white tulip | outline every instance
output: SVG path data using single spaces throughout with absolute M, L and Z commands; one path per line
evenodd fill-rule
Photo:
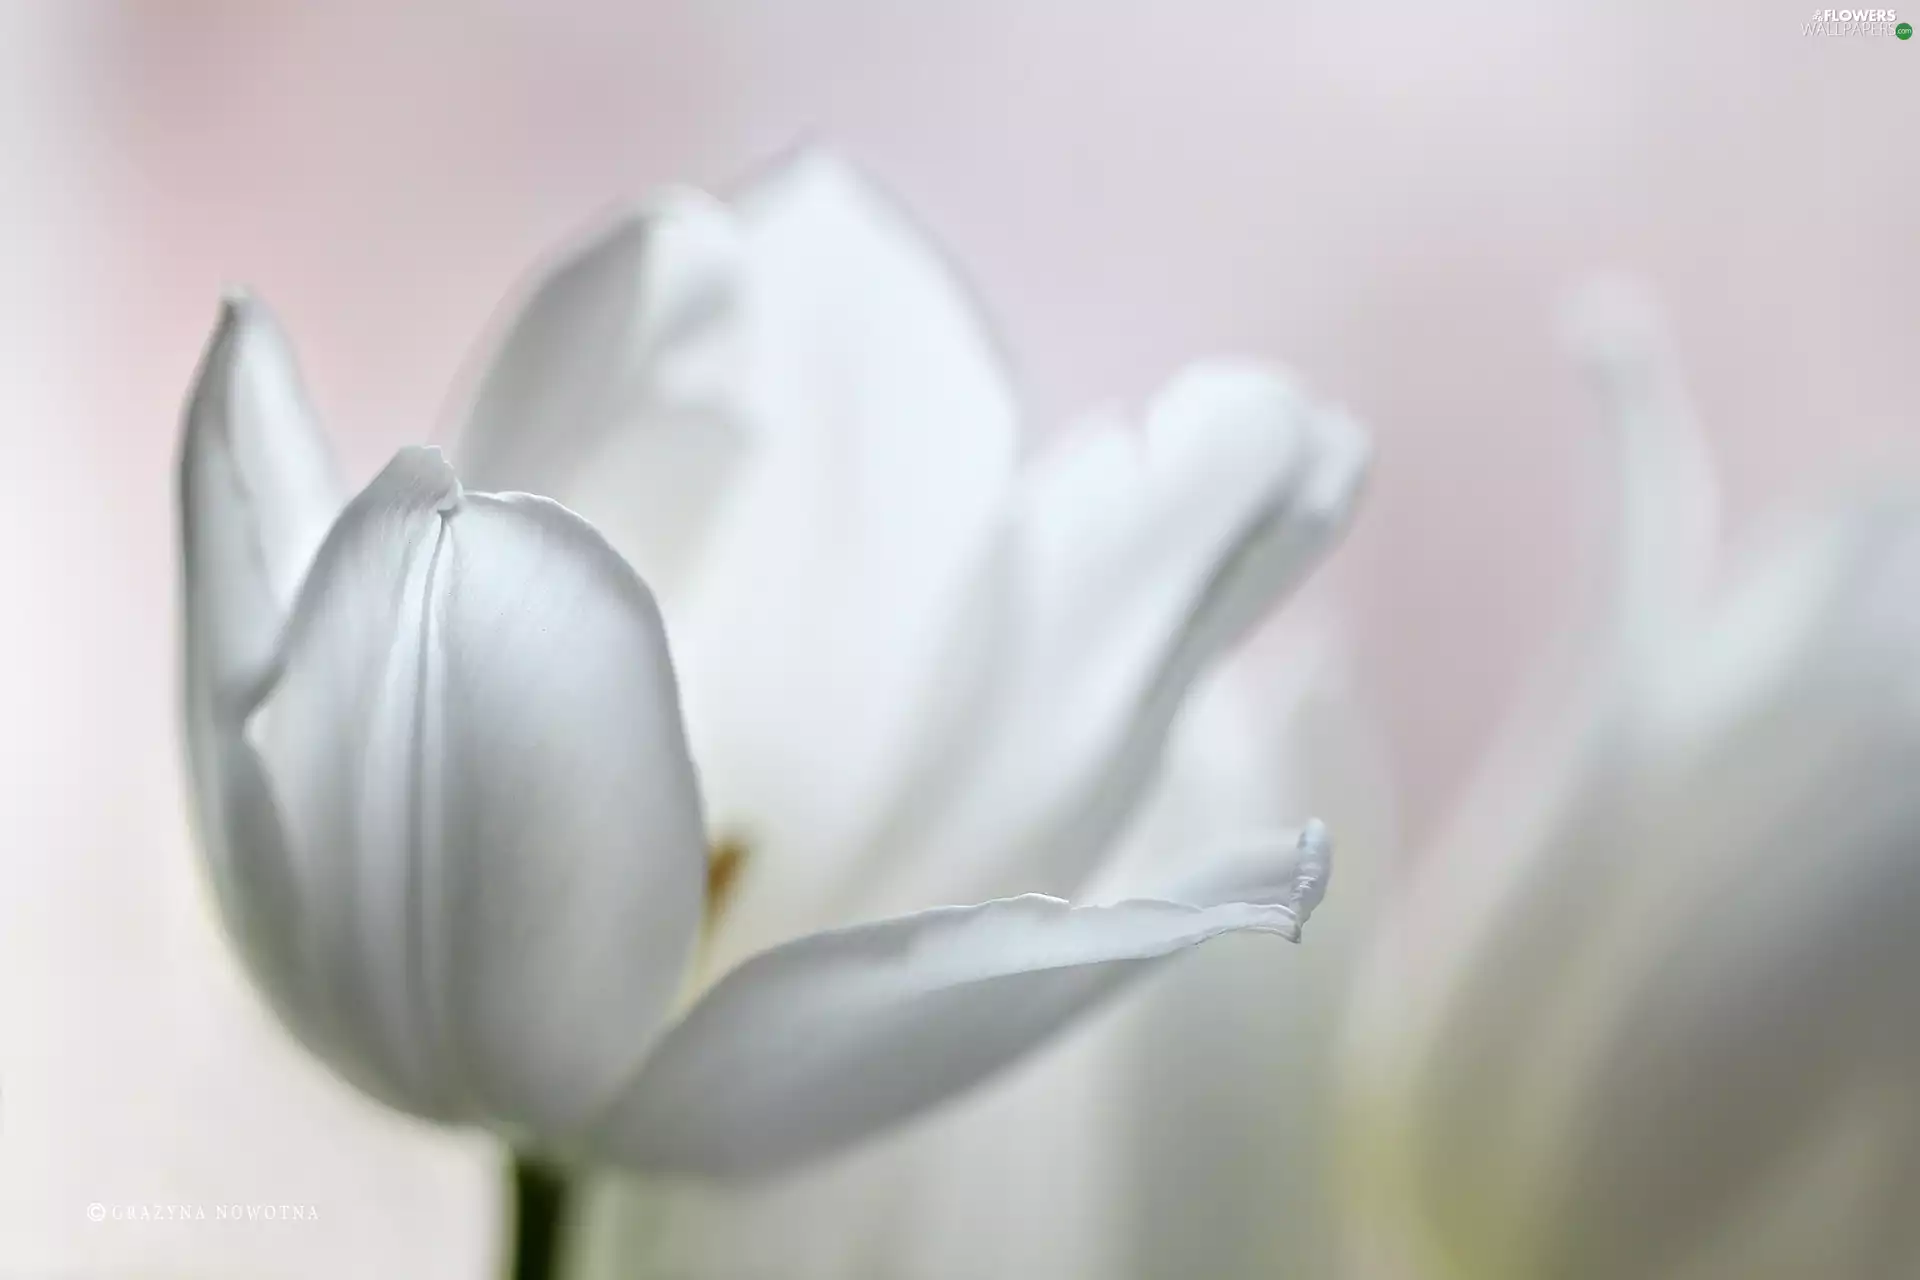
M 437 450 L 406 449 L 334 518 L 328 471 L 308 426 L 284 347 L 258 305 L 238 299 L 227 306 L 190 407 L 182 467 L 190 748 L 204 840 L 222 907 L 265 993 L 299 1037 L 355 1084 L 396 1107 L 431 1119 L 491 1121 L 509 1133 L 569 1148 L 585 1141 L 627 1089 L 674 996 L 699 924 L 706 838 L 655 605 L 631 570 L 583 521 L 547 499 L 464 493 Z
M 1920 959 L 1920 504 L 1901 499 L 1859 504 L 1811 525 L 1704 602 L 1689 597 L 1710 548 L 1712 497 L 1684 408 L 1646 327 L 1616 313 L 1582 339 L 1622 445 L 1626 525 L 1615 623 L 1574 726 L 1559 742 L 1516 741 L 1476 812 L 1407 889 L 1395 929 L 1384 930 L 1351 1063 L 1357 1233 L 1373 1275 L 1514 1280 L 1690 1280 L 1815 1276 L 1884 1280 L 1920 1269 L 1912 1202 L 1920 1187 L 1920 1038 L 1913 995 Z
M 620 223 L 534 290 L 481 382 L 455 456 L 478 485 L 555 493 L 597 521 L 664 595 L 674 666 L 648 589 L 586 521 L 547 499 L 465 492 L 433 451 L 408 450 L 344 508 L 281 338 L 257 304 L 229 306 L 190 405 L 182 468 L 190 746 L 203 832 L 224 913 L 276 1010 L 313 1050 L 366 1091 L 416 1115 L 490 1127 L 518 1145 L 653 1172 L 754 1176 L 793 1167 L 889 1126 L 986 1077 L 1164 956 L 1229 932 L 1293 937 L 1326 888 L 1328 844 L 1317 823 L 1103 903 L 1069 902 L 1125 818 L 1192 679 L 1308 568 L 1344 518 L 1365 459 L 1358 432 L 1262 371 L 1228 366 L 1190 375 L 1158 399 L 1143 433 L 1089 429 L 1014 476 L 1010 410 L 978 338 L 924 255 L 833 166 L 811 163 L 731 209 L 685 194 Z

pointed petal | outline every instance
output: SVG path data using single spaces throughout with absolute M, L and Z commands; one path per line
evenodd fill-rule
M 1568 343 L 1591 387 L 1608 430 L 1617 481 L 1618 523 L 1612 619 L 1629 661 L 1655 651 L 1703 600 L 1715 557 L 1719 502 L 1711 453 L 1688 404 L 1652 298 L 1644 287 L 1628 279 L 1602 277 L 1589 282 L 1568 302 Z
M 590 527 L 554 502 L 520 496 L 464 495 L 435 450 L 405 449 L 348 509 L 320 553 L 288 634 L 281 674 L 254 727 L 270 769 L 300 887 L 297 946 L 334 1016 L 337 1067 L 424 1112 L 489 1116 L 518 1135 L 562 1143 L 632 1070 L 675 990 L 699 917 L 705 837 L 658 614 L 642 583 Z
M 983 578 L 979 610 L 1002 621 L 1003 649 L 995 655 L 996 688 L 977 702 L 969 732 L 926 761 L 886 848 L 899 851 L 899 878 L 878 891 L 887 907 L 1030 887 L 1072 893 L 1095 866 L 1153 775 L 1170 726 L 1193 681 L 1308 572 L 1343 526 L 1366 468 L 1367 440 L 1346 417 L 1307 403 L 1287 380 L 1256 367 L 1220 363 L 1191 369 L 1158 397 L 1141 436 L 1113 426 L 1077 431 L 1037 465 L 1009 528 L 1003 554 Z
M 483 374 L 455 447 L 459 471 L 472 488 L 550 494 L 589 516 L 658 589 L 675 589 L 696 558 L 747 442 L 741 391 L 746 371 L 743 265 L 739 228 L 728 209 L 696 191 L 672 191 L 597 235 L 542 274 L 515 310 Z
M 241 735 L 243 720 L 259 692 L 300 582 L 342 500 L 327 449 L 313 422 L 290 351 L 270 313 L 257 301 L 235 294 L 224 303 L 186 408 L 179 467 L 186 742 L 198 831 L 224 918 L 275 1007 L 305 1037 L 318 1035 L 301 980 L 279 944 L 292 910 L 290 876 L 276 815 L 257 759 Z
M 844 887 L 844 860 L 869 846 L 875 797 L 895 790 L 911 741 L 938 731 L 968 694 L 947 651 L 957 600 L 1003 509 L 1012 480 L 1017 441 L 1015 403 L 996 348 L 967 294 L 913 225 L 842 162 L 814 152 L 777 171 L 742 196 L 753 319 L 751 396 L 754 448 L 685 609 L 668 604 L 692 732 L 716 830 L 739 836 L 753 851 L 721 943 L 752 948 L 765 928 L 784 940 L 790 920 L 834 921 L 833 911 L 806 907 Z
M 1712 716 L 1744 695 L 1746 682 L 1789 648 L 1808 614 L 1799 593 L 1819 590 L 1820 569 L 1803 554 L 1775 566 L 1772 585 L 1743 606 L 1749 615 L 1724 628 L 1724 650 L 1669 689 L 1637 687 L 1678 648 L 1690 647 L 1716 561 L 1719 502 L 1711 453 L 1690 408 L 1655 302 L 1638 281 L 1603 276 L 1580 287 L 1564 305 L 1563 339 L 1595 397 L 1604 429 L 1604 458 L 1593 468 L 1614 517 L 1583 577 L 1602 584 L 1593 600 L 1559 628 L 1548 656 L 1528 675 L 1453 803 L 1424 861 L 1450 868 L 1426 887 L 1420 914 L 1424 945 L 1452 954 L 1434 935 L 1471 936 L 1506 891 L 1509 877 L 1528 871 L 1520 853 L 1551 837 L 1560 810 L 1575 801 L 1596 725 L 1619 717 L 1622 697 L 1650 716 L 1649 731 L 1684 739 L 1693 731 L 1680 723 Z M 1437 991 L 1445 984 L 1436 965 L 1395 978 Z M 1380 1033 L 1395 1039 L 1407 1030 L 1393 1025 L 1405 1015 L 1391 1003 L 1382 1003 Z M 1402 992 L 1416 1009 L 1434 1002 Z M 1363 1007 L 1354 1024 L 1369 1023 L 1373 1012 Z
M 1237 902 L 1206 905 L 1143 899 L 1106 906 L 1075 906 L 1059 899 L 1030 895 L 967 907 L 942 908 L 800 939 L 756 956 L 721 980 L 656 1047 L 630 1093 L 611 1114 L 605 1136 L 607 1156 L 642 1169 L 741 1177 L 774 1172 L 848 1145 L 973 1085 L 1025 1053 L 1143 969 L 1142 964 L 1233 931 L 1253 930 L 1299 939 L 1300 917 L 1286 906 Z
M 186 409 L 179 473 L 182 551 L 190 669 L 215 698 L 239 697 L 260 678 L 306 569 L 344 499 L 326 445 L 314 424 L 289 347 L 269 311 L 255 300 L 236 294 L 224 303 Z

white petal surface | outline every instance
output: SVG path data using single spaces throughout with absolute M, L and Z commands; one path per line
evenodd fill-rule
M 1223 363 L 1197 367 L 1176 379 L 1154 402 L 1142 433 L 1105 425 L 1075 431 L 1036 463 L 973 598 L 977 612 L 997 624 L 999 645 L 990 662 L 996 685 L 970 709 L 968 732 L 926 755 L 893 825 L 876 844 L 895 874 L 876 889 L 881 906 L 961 899 L 1025 888 L 1071 894 L 1093 869 L 1149 782 L 1171 723 L 1193 681 L 1308 572 L 1344 524 L 1367 465 L 1367 439 L 1345 416 L 1307 402 L 1284 377 L 1253 366 Z
M 1624 650 L 1607 658 L 1633 661 L 1653 655 L 1702 604 L 1715 558 L 1719 504 L 1712 459 L 1687 400 L 1653 300 L 1645 288 L 1625 279 L 1605 277 L 1590 281 L 1569 302 L 1567 321 L 1569 345 L 1590 385 L 1610 437 L 1607 444 L 1618 479 L 1615 495 L 1618 503 L 1611 641 Z
M 747 444 L 745 279 L 740 230 L 730 210 L 696 191 L 673 191 L 619 220 L 543 273 L 515 309 L 485 370 L 455 445 L 457 466 L 469 487 L 551 495 L 589 516 L 655 588 L 670 597 L 693 566 Z
M 225 302 L 186 409 L 179 475 L 184 636 L 185 727 L 198 830 L 225 919 L 277 1009 L 297 1027 L 307 1020 L 305 997 L 279 941 L 291 909 L 289 877 L 276 816 L 252 750 L 241 737 L 244 718 L 258 696 L 301 579 L 342 501 L 330 457 L 311 417 L 288 346 L 265 307 L 236 295 Z
M 975 1280 L 991 1276 L 1069 1280 L 1127 1280 L 1126 1204 L 1117 1193 L 1132 1171 L 1119 1159 L 1138 1101 L 1107 1086 L 1121 1064 L 1098 1038 L 1117 1010 L 1110 1009 L 963 1099 L 861 1147 L 782 1177 L 747 1183 L 653 1178 L 603 1183 L 592 1205 L 579 1280 L 621 1280 L 656 1275 L 689 1280 Z
M 662 1040 L 606 1130 L 609 1155 L 639 1168 L 728 1176 L 769 1174 L 852 1143 L 972 1085 L 1023 1054 L 1156 959 L 1235 930 L 1263 931 L 1298 940 L 1300 920 L 1285 906 L 1232 903 L 1202 906 L 1163 900 L 1135 900 L 1108 906 L 1079 906 L 1031 894 L 969 907 L 952 907 L 805 937 L 755 957 L 722 979 Z
M 1762 565 L 1703 629 L 1672 650 L 1595 731 L 1569 799 L 1498 868 L 1504 893 L 1481 909 L 1470 937 L 1440 939 L 1417 925 L 1399 930 L 1400 957 L 1383 952 L 1370 997 L 1379 1006 L 1356 1078 L 1371 1078 L 1362 1115 L 1390 1161 L 1371 1185 L 1424 1248 L 1456 1256 L 1462 1268 L 1577 1277 L 1723 1274 L 1681 1269 L 1735 1220 L 1792 1191 L 1846 1111 L 1883 1081 L 1914 1078 L 1920 1034 L 1907 985 L 1920 960 L 1913 921 L 1920 908 L 1920 804 L 1912 784 L 1920 756 L 1920 507 L 1894 503 L 1852 512 Z M 1483 872 L 1442 859 L 1409 897 L 1409 919 L 1447 909 L 1444 882 Z M 1897 1096 L 1885 1124 L 1907 1124 Z
M 182 548 L 193 674 L 213 682 L 221 701 L 241 696 L 262 674 L 306 568 L 345 499 L 326 446 L 312 418 L 291 352 L 271 315 L 260 303 L 236 294 L 224 303 L 187 407 L 180 465 Z
M 676 987 L 699 917 L 705 839 L 658 615 L 642 583 L 585 522 L 546 499 L 464 494 L 435 450 L 406 449 L 343 513 L 302 593 L 278 681 L 255 726 L 281 811 L 296 879 L 299 914 L 289 938 L 331 1016 L 335 1064 L 359 1082 L 418 1111 L 484 1117 L 563 1145 L 631 1072 Z
M 1355 727 L 1346 714 L 1331 723 L 1327 672 L 1298 656 L 1258 683 L 1244 660 L 1206 680 L 1175 726 L 1165 771 L 1130 827 L 1115 880 L 1124 886 L 1173 877 L 1224 887 L 1244 874 L 1285 894 L 1300 866 L 1293 856 L 1246 857 L 1245 832 L 1278 826 L 1309 797 L 1341 806 L 1339 885 L 1313 919 L 1301 950 L 1278 956 L 1262 937 L 1229 937 L 1168 961 L 1106 1013 L 910 1134 L 905 1203 L 887 1205 L 886 1222 L 899 1225 L 897 1255 L 883 1270 L 904 1280 L 955 1280 L 985 1274 L 1092 1280 L 1157 1280 L 1166 1276 L 1251 1277 L 1273 1273 L 1332 1275 L 1333 1173 L 1330 1099 L 1334 1040 L 1355 939 L 1377 878 L 1385 800 L 1375 778 L 1330 779 L 1331 762 L 1359 764 L 1341 736 Z M 1347 823 L 1372 834 L 1356 879 Z M 1223 862 L 1194 858 L 1196 847 L 1229 850 Z
M 948 658 L 957 596 L 1004 506 L 1016 452 L 1015 405 L 997 352 L 970 300 L 908 219 L 832 156 L 806 154 L 741 196 L 752 328 L 749 403 L 753 448 L 685 609 L 667 605 L 693 740 L 715 829 L 753 850 L 720 947 L 734 956 L 837 917 L 817 905 L 845 887 L 844 859 L 869 846 L 876 798 L 896 790 L 910 742 L 941 734 L 969 693 L 976 667 Z
M 1242 850 L 1247 831 L 1282 827 L 1310 795 L 1337 805 L 1341 885 L 1313 920 L 1304 948 L 1278 956 L 1267 938 L 1224 939 L 1168 963 L 1142 985 L 966 1097 L 841 1158 L 762 1185 L 613 1185 L 594 1203 L 585 1279 L 657 1272 L 697 1280 L 885 1276 L 895 1280 L 961 1280 L 986 1274 L 1066 1280 L 1121 1280 L 1181 1274 L 1255 1275 L 1281 1257 L 1313 1274 L 1326 1270 L 1333 1217 L 1326 1179 L 1327 1080 L 1350 944 L 1365 905 L 1366 870 L 1389 845 L 1377 826 L 1389 806 L 1369 768 L 1358 786 L 1325 771 L 1351 758 L 1352 709 L 1337 704 L 1328 645 L 1289 643 L 1273 676 L 1256 682 L 1246 660 L 1207 679 L 1175 727 L 1166 770 L 1131 829 L 1111 882 L 1120 897 L 1193 872 L 1195 847 Z M 1259 878 L 1290 892 L 1297 860 L 1266 858 Z M 1373 823 L 1356 884 L 1347 823 L 1364 832 Z
M 1665 703 L 1746 659 L 1746 696 L 1732 715 L 1657 724 L 1612 829 L 1619 884 L 1608 891 L 1639 924 L 1630 955 L 1593 942 L 1605 977 L 1584 970 L 1557 1035 L 1538 1045 L 1536 1063 L 1563 1076 L 1566 1137 L 1578 1154 L 1554 1192 L 1550 1271 L 1568 1275 L 1640 1274 L 1677 1256 L 1721 1213 L 1791 1166 L 1860 1082 L 1908 1078 L 1920 1069 L 1920 1025 L 1909 990 L 1920 956 L 1920 799 L 1913 787 L 1920 749 L 1920 507 L 1865 510 L 1835 523 L 1820 539 L 1826 589 L 1796 626 L 1786 626 L 1787 651 L 1755 664 L 1745 643 L 1752 600 L 1776 598 L 1770 567 L 1733 601 L 1733 614 L 1664 664 Z M 1568 837 L 1569 853 L 1610 828 L 1589 820 L 1587 835 Z M 1578 1072 L 1556 1067 L 1561 1053 L 1579 1055 Z

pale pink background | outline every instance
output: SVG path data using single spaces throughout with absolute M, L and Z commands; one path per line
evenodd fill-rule
M 1344 609 L 1363 688 L 1383 719 L 1415 837 L 1436 819 L 1516 686 L 1576 599 L 1592 512 L 1591 420 L 1554 342 L 1553 307 L 1565 286 L 1596 265 L 1637 269 L 1659 288 L 1726 477 L 1735 524 L 1861 476 L 1920 470 L 1913 378 L 1920 345 L 1920 42 L 1803 39 L 1801 3 L 1495 5 L 1464 3 L 880 3 L 717 0 L 705 4 L 201 4 L 16 5 L 0 18 L 0 482 L 5 486 L 0 687 L 0 1267 L 178 1271 L 232 1275 L 482 1274 L 490 1186 L 470 1150 L 388 1125 L 376 1139 L 392 1161 L 360 1176 L 334 1134 L 367 1129 L 359 1108 L 261 1026 L 206 921 L 183 827 L 174 745 L 171 472 L 178 406 L 223 284 L 250 283 L 276 307 L 300 346 L 312 391 L 357 476 L 433 429 L 474 334 L 533 258 L 609 206 L 671 180 L 721 185 L 806 138 L 832 141 L 899 194 L 970 275 L 1013 353 L 1039 429 L 1094 400 L 1139 397 L 1185 358 L 1227 348 L 1284 359 L 1374 427 L 1381 462 L 1358 529 L 1315 593 Z M 374 1189 L 313 1227 L 224 1232 L 82 1222 L 86 1202 L 173 1198 L 310 1199 L 346 1176 Z M 290 1076 L 305 1126 L 289 1136 L 247 1074 L 259 1055 Z

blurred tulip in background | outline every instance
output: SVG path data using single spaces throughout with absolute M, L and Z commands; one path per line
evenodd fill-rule
M 1517 728 L 1451 837 L 1404 888 L 1374 954 L 1348 1072 L 1356 1240 L 1379 1274 L 1445 1280 L 1486 1277 L 1852 1277 L 1881 1280 L 1920 1268 L 1911 1201 L 1920 1190 L 1920 1031 L 1913 991 L 1920 955 L 1920 501 L 1898 483 L 1807 520 L 1715 575 L 1712 476 L 1649 308 L 1614 286 L 1585 295 L 1576 332 L 1613 435 L 1622 513 L 1609 618 L 1592 630 L 1571 711 Z

